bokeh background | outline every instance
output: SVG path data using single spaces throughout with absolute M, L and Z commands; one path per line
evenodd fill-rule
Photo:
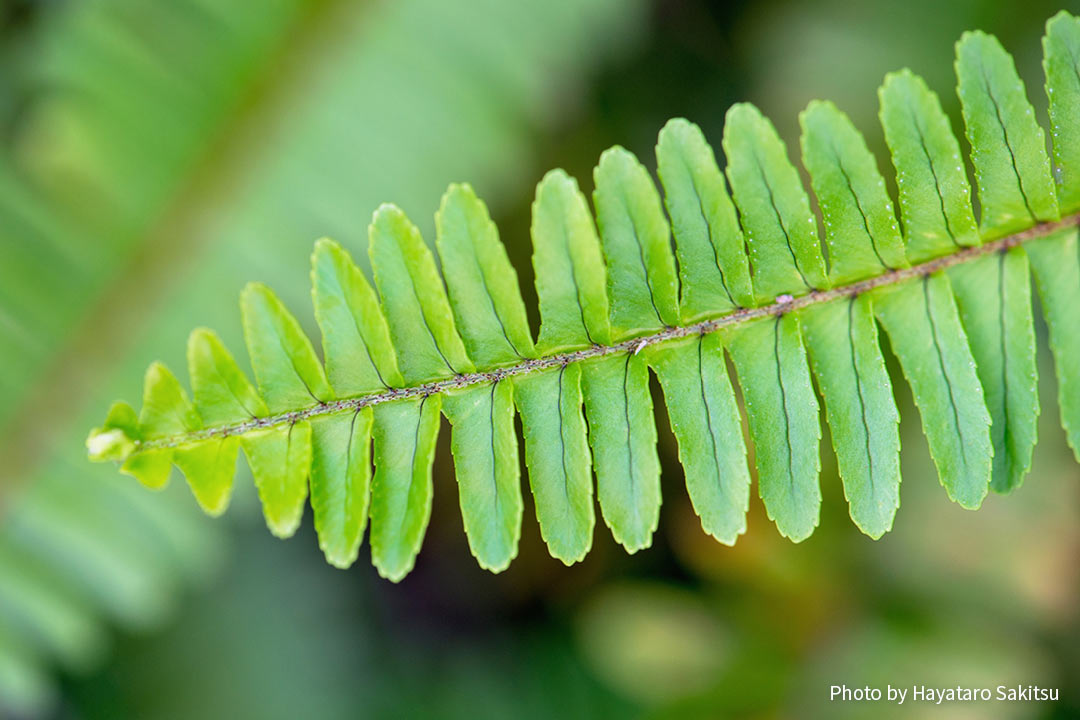
M 747 534 L 731 549 L 704 536 L 686 498 L 673 438 L 659 413 L 664 503 L 654 547 L 629 558 L 598 523 L 593 553 L 571 569 L 546 556 L 528 498 L 520 557 L 498 577 L 477 568 L 462 532 L 445 427 L 435 465 L 435 512 L 416 570 L 398 586 L 379 579 L 365 557 L 345 573 L 324 564 L 308 518 L 294 540 L 274 540 L 263 526 L 246 468 L 227 517 L 204 519 L 179 477 L 161 494 L 84 458 L 83 439 L 115 397 L 138 400 L 144 366 L 159 358 L 181 371 L 188 329 L 210 324 L 243 356 L 236 295 L 248 279 L 269 282 L 312 331 L 307 260 L 314 238 L 333 235 L 363 263 L 366 224 L 380 201 L 398 202 L 429 236 L 440 195 L 450 181 L 470 180 L 491 208 L 532 304 L 528 215 L 533 185 L 549 167 L 562 166 L 591 188 L 591 167 L 605 146 L 623 144 L 652 166 L 655 134 L 669 116 L 689 116 L 718 145 L 725 109 L 736 100 L 755 101 L 796 148 L 798 111 L 812 98 L 830 98 L 851 115 L 887 169 L 874 92 L 886 72 L 907 65 L 928 79 L 959 129 L 951 46 L 965 28 L 993 31 L 1013 54 L 1045 125 L 1039 41 L 1044 21 L 1061 7 L 1043 0 L 933 0 L 709 2 L 698 0 L 389 1 L 3 0 L 0 4 L 0 718 L 361 718 L 889 718 L 1070 718 L 1080 714 L 1080 475 L 1058 425 L 1054 378 L 1040 327 L 1042 422 L 1033 470 L 1022 489 L 970 513 L 951 504 L 938 484 L 906 385 L 897 382 L 904 445 L 902 503 L 894 531 L 875 543 L 852 526 L 825 437 L 822 527 L 797 547 L 779 536 L 754 500 Z M 827 688 L 836 685 L 1044 685 L 1062 689 L 1057 704 L 948 705 L 932 708 L 830 704 Z

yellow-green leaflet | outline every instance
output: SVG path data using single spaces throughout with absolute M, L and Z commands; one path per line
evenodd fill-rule
M 1045 87 L 1049 103 L 1049 112 L 1055 169 L 1054 176 L 1061 213 L 1069 213 L 1080 209 L 1080 114 L 1076 111 L 1080 103 L 1080 19 L 1063 10 L 1047 22 L 1046 34 L 1043 40 L 1044 56 L 1043 64 L 1046 80 Z
M 267 523 L 278 536 L 294 533 L 308 492 L 321 547 L 330 563 L 345 568 L 355 561 L 369 518 L 372 562 L 382 576 L 398 582 L 415 564 L 432 510 L 434 457 L 441 416 L 445 412 L 465 533 L 480 566 L 498 573 L 517 555 L 523 510 L 515 410 L 521 417 L 525 461 L 541 535 L 551 555 L 570 565 L 589 553 L 596 528 L 593 476 L 600 512 L 614 539 L 632 553 L 650 546 L 661 514 L 661 466 L 649 368 L 657 375 L 690 500 L 705 532 L 727 544 L 746 531 L 751 479 L 741 413 L 727 365 L 730 355 L 744 403 L 763 507 L 782 534 L 799 542 L 820 522 L 820 395 L 852 521 L 874 539 L 891 529 L 901 499 L 899 416 L 879 324 L 910 388 L 946 495 L 965 508 L 978 508 L 989 489 L 1004 493 L 1020 485 L 1032 463 L 1039 410 L 1031 278 L 1036 282 L 1058 382 L 1062 425 L 1080 460 L 1080 258 L 1076 227 L 1080 198 L 1080 22 L 1066 12 L 1049 21 L 1044 46 L 1055 167 L 1010 56 L 985 33 L 967 33 L 957 45 L 958 92 L 980 201 L 976 214 L 961 146 L 935 93 L 911 71 L 891 72 L 878 92 L 879 116 L 900 192 L 894 209 L 881 168 L 851 120 L 830 102 L 812 101 L 799 117 L 801 162 L 809 176 L 812 199 L 773 124 L 751 105 L 734 105 L 727 114 L 720 161 L 697 124 L 674 118 L 661 131 L 655 148 L 659 185 L 632 153 L 617 146 L 603 153 L 595 170 L 594 215 L 576 180 L 560 169 L 543 175 L 532 203 L 532 261 L 541 327 L 535 345 L 518 278 L 486 205 L 467 184 L 450 185 L 435 216 L 435 255 L 401 209 L 383 204 L 367 229 L 374 288 L 344 248 L 325 238 L 316 242 L 311 271 L 314 317 L 322 335 L 323 363 L 297 321 L 268 289 L 253 282 L 240 297 L 254 386 L 214 333 L 198 328 L 188 340 L 192 403 L 177 378 L 157 362 L 147 372 L 141 412 L 118 402 L 86 440 L 90 459 L 114 461 L 148 487 L 162 487 L 177 464 L 204 510 L 217 515 L 228 505 L 239 443 L 253 470 Z
M 520 484 L 518 451 L 513 419 L 512 382 L 500 381 L 448 394 L 444 401 L 444 411 L 452 425 L 451 446 L 457 470 L 460 504 L 465 529 L 471 550 L 481 567 L 496 572 L 505 569 L 517 554 L 523 508 Z
M 174 375 L 162 363 L 152 363 L 148 369 L 144 381 L 143 404 L 139 416 L 139 437 L 151 439 L 196 430 L 202 427 L 200 418 L 189 402 L 185 392 Z
M 260 392 L 271 412 L 277 412 L 314 405 L 333 399 L 333 393 L 311 343 L 296 320 L 269 288 L 256 282 L 247 286 L 241 296 L 241 305 L 245 339 Z
M 989 432 L 990 420 L 979 381 L 947 277 L 938 273 L 874 293 L 874 311 L 886 331 L 912 391 L 941 481 L 951 499 L 968 508 L 978 508 L 986 494 L 991 471 L 992 449 Z
M 681 289 L 680 314 L 684 322 L 754 304 L 744 240 L 735 212 L 713 152 L 699 127 L 683 119 L 672 119 L 660 132 L 656 148 L 658 172 L 664 188 L 665 201 L 675 238 Z
M 294 534 L 299 525 L 308 493 L 308 474 L 312 461 L 311 422 L 304 422 L 253 431 L 243 436 L 241 442 L 255 481 L 268 527 L 274 535 L 284 538 Z
M 613 338 L 618 340 L 678 324 L 678 287 L 667 222 L 663 214 L 658 193 L 647 171 L 633 155 L 620 147 L 606 150 L 594 171 L 596 188 L 594 198 L 603 251 L 607 265 L 608 297 Z
M 515 271 L 511 265 L 486 207 L 469 185 L 452 185 L 444 196 L 436 217 L 438 253 L 443 266 L 460 268 L 460 272 L 447 276 L 450 303 L 469 356 L 480 367 L 489 367 L 510 364 L 535 354 L 526 314 Z
M 534 251 L 532 256 L 541 320 L 538 348 L 541 352 L 551 352 L 609 343 L 611 338 L 605 282 L 606 273 L 593 219 L 576 181 L 561 170 L 553 170 L 546 174 L 537 187 L 533 205 L 531 233 Z
M 208 424 L 223 424 L 245 420 L 268 414 L 268 408 L 228 351 L 214 332 L 203 327 L 193 331 L 189 337 L 187 352 L 188 365 L 195 406 L 201 418 Z
M 172 448 L 164 448 L 143 451 L 130 455 L 121 465 L 120 472 L 134 477 L 143 485 L 151 489 L 160 489 L 166 486 L 170 478 L 173 453 Z
M 319 417 L 312 421 L 312 456 L 310 482 L 310 494 L 315 526 L 320 545 L 329 563 L 340 568 L 348 568 L 356 559 L 367 523 L 371 481 L 371 437 L 373 421 L 373 410 L 366 406 L 349 413 Z
M 374 291 L 346 251 L 333 241 L 325 238 L 317 242 L 311 259 L 312 297 L 316 320 L 321 331 L 323 352 L 329 381 L 338 397 L 347 397 L 404 385 L 390 338 L 389 331 Z
M 788 314 L 751 323 L 727 335 L 725 343 L 731 352 L 745 400 L 758 471 L 758 489 L 768 515 L 782 534 L 796 542 L 809 538 L 818 523 L 821 497 L 818 475 L 820 469 L 818 404 L 812 388 L 805 350 L 801 339 L 799 322 L 796 314 Z
M 454 324 L 448 299 L 432 255 L 417 229 L 399 209 L 390 205 L 383 205 L 376 212 L 369 230 L 369 252 L 376 283 L 394 346 L 400 350 L 398 359 L 402 375 L 407 383 L 415 383 L 453 376 L 473 369 Z
M 172 459 L 184 475 L 197 501 L 206 513 L 212 516 L 221 515 L 227 509 L 231 496 L 240 444 L 239 438 L 234 437 L 225 437 L 206 440 L 175 448 Z
M 648 382 L 648 368 L 645 355 L 628 353 L 590 360 L 583 365 L 584 398 L 589 428 L 589 437 L 597 479 L 597 492 L 602 515 L 614 538 L 631 553 L 651 546 L 653 532 L 658 526 L 660 502 L 659 461 L 656 449 L 656 431 Z
M 750 104 L 736 104 L 727 113 L 722 144 L 728 160 L 727 173 L 745 231 L 754 273 L 752 278 L 754 293 L 761 304 L 783 294 L 799 295 L 828 286 L 815 220 L 811 212 L 807 195 L 772 123 Z
M 552 555 L 568 565 L 583 559 L 591 547 L 595 520 L 591 455 L 588 448 L 586 426 L 582 410 L 581 368 L 578 363 L 515 378 L 514 399 L 521 417 L 527 466 L 541 534 Z
M 750 481 L 740 416 L 728 375 L 719 333 L 688 338 L 669 346 L 651 350 L 650 362 L 661 384 L 671 425 L 678 442 L 680 460 L 685 470 L 687 489 L 694 509 L 701 519 L 703 529 L 722 543 L 731 545 L 746 528 Z
M 412 569 L 430 518 L 433 489 L 431 471 L 439 425 L 441 396 L 433 395 L 424 398 L 377 405 L 374 414 L 374 447 L 376 466 L 371 493 L 371 524 L 370 539 L 373 563 L 381 576 L 397 583 Z

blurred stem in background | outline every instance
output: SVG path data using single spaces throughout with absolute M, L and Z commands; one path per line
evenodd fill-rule
M 728 105 L 742 99 L 758 103 L 795 149 L 798 111 L 813 97 L 830 98 L 853 117 L 886 167 L 874 93 L 885 72 L 907 65 L 927 78 L 956 122 L 951 45 L 965 28 L 993 31 L 1015 55 L 1037 108 L 1041 106 L 1038 37 L 1054 6 L 981 0 L 889 2 L 627 3 L 618 0 L 442 3 L 435 0 L 357 3 L 275 0 L 254 6 L 206 0 L 22 2 L 4 6 L 0 61 L 0 506 L 0 711 L 82 717 L 771 717 L 863 717 L 862 708 L 829 705 L 828 684 L 1055 684 L 1063 689 L 1059 706 L 980 706 L 985 717 L 1069 717 L 1078 713 L 1080 483 L 1056 422 L 1051 370 L 1042 369 L 1043 433 L 1033 473 L 1023 489 L 972 514 L 949 504 L 937 482 L 916 422 L 904 423 L 904 510 L 893 533 L 875 544 L 850 526 L 830 455 L 825 452 L 823 527 L 799 547 L 780 538 L 755 504 L 748 533 L 733 550 L 704 537 L 686 499 L 670 433 L 660 419 L 665 515 L 655 547 L 628 559 L 600 526 L 587 562 L 567 569 L 546 555 L 527 507 L 521 557 L 500 577 L 479 571 L 467 553 L 447 446 L 438 451 L 434 517 L 416 572 L 398 586 L 379 581 L 364 559 L 346 574 L 324 565 L 307 520 L 299 538 L 284 544 L 266 534 L 243 477 L 229 521 L 203 519 L 186 492 L 154 495 L 83 459 L 82 437 L 111 397 L 138 398 L 138 371 L 154 358 L 181 369 L 187 328 L 208 324 L 239 348 L 237 293 L 248 279 L 269 282 L 311 329 L 306 258 L 315 237 L 333 235 L 362 262 L 369 213 L 383 200 L 399 203 L 431 239 L 432 215 L 448 182 L 468 179 L 492 207 L 526 293 L 532 293 L 528 213 L 533 184 L 548 167 L 563 166 L 590 189 L 592 166 L 605 146 L 622 143 L 651 165 L 656 132 L 670 116 L 687 115 L 716 140 Z

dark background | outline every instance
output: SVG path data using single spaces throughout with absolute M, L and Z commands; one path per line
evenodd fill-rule
M 701 1 L 389 2 L 54 0 L 0 4 L 0 665 L 0 713 L 16 717 L 851 718 L 1064 718 L 1080 716 L 1080 475 L 1057 420 L 1053 374 L 1040 325 L 1042 420 L 1033 471 L 1022 488 L 971 513 L 950 503 L 937 481 L 906 385 L 897 381 L 904 444 L 902 503 L 893 532 L 875 543 L 851 524 L 825 432 L 822 527 L 800 546 L 781 539 L 754 499 L 747 534 L 731 549 L 704 536 L 688 502 L 670 431 L 659 412 L 664 504 L 654 547 L 630 557 L 598 522 L 592 554 L 571 569 L 547 556 L 527 500 L 520 557 L 498 577 L 479 569 L 467 551 L 444 426 L 436 462 L 434 515 L 415 571 L 397 586 L 379 579 L 362 548 L 359 563 L 344 573 L 323 562 L 309 518 L 291 541 L 273 540 L 263 525 L 245 468 L 225 519 L 203 518 L 178 475 L 167 492 L 155 494 L 84 458 L 82 439 L 116 396 L 137 401 L 142 369 L 158 357 L 180 371 L 189 329 L 210 324 L 243 357 L 236 297 L 246 280 L 268 281 L 312 331 L 306 256 L 319 235 L 335 236 L 362 262 L 369 214 L 384 200 L 399 203 L 429 236 L 441 192 L 452 181 L 469 180 L 490 204 L 529 302 L 534 304 L 528 232 L 532 187 L 549 167 L 563 166 L 591 190 L 591 168 L 605 147 L 622 143 L 652 167 L 656 132 L 672 115 L 692 118 L 717 146 L 727 106 L 746 99 L 759 105 L 794 149 L 798 113 L 811 98 L 831 98 L 852 117 L 887 170 L 875 92 L 885 72 L 907 66 L 926 78 L 959 128 L 951 45 L 966 28 L 993 31 L 1013 54 L 1044 126 L 1040 39 L 1043 24 L 1060 5 L 1006 0 L 710 3 Z M 829 685 L 1048 686 L 1061 688 L 1060 703 L 905 706 L 830 704 Z

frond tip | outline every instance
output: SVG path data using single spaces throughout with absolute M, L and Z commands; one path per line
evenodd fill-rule
M 516 556 L 523 510 L 514 414 L 521 415 L 525 458 L 541 533 L 552 555 L 570 565 L 589 553 L 595 524 L 593 475 L 603 521 L 630 553 L 650 546 L 660 516 L 660 470 L 649 374 L 657 374 L 685 473 L 689 496 L 706 532 L 728 545 L 745 531 L 751 481 L 740 413 L 723 353 L 730 353 L 741 388 L 756 456 L 758 493 L 781 533 L 797 542 L 809 536 L 820 521 L 820 394 L 853 521 L 875 539 L 890 529 L 900 501 L 899 418 L 877 333 L 883 328 L 911 389 L 947 496 L 964 507 L 977 509 L 990 489 L 1004 493 L 1020 485 L 1031 464 L 1038 407 L 1030 276 L 1038 289 L 1058 378 L 1062 425 L 1080 459 L 1080 254 L 1076 243 L 1080 192 L 1080 20 L 1063 11 L 1048 22 L 1044 48 L 1055 170 L 1009 54 L 989 35 L 968 32 L 957 45 L 958 89 L 982 213 L 977 223 L 958 142 L 935 94 L 910 70 L 888 75 L 879 93 L 880 115 L 900 191 L 898 219 L 875 160 L 851 121 L 831 103 L 813 101 L 801 115 L 801 155 L 826 226 L 820 238 L 809 195 L 771 122 L 749 104 L 731 108 L 723 133 L 727 178 L 697 125 L 675 118 L 661 131 L 656 150 L 663 200 L 646 168 L 622 147 L 605 151 L 595 172 L 594 217 L 576 181 L 559 169 L 548 173 L 537 187 L 531 228 L 541 326 L 535 343 L 516 276 L 485 205 L 468 185 L 451 185 L 436 214 L 436 260 L 414 224 L 392 204 L 377 209 L 368 234 L 374 288 L 339 244 L 320 239 L 312 257 L 312 298 L 322 338 L 322 361 L 297 320 L 267 287 L 252 283 L 241 295 L 243 324 L 255 385 L 212 331 L 195 329 L 187 347 L 192 399 L 167 367 L 155 362 L 147 372 L 141 412 L 117 402 L 86 443 L 92 461 L 114 461 L 148 487 L 162 487 L 176 464 L 208 514 L 226 510 L 240 449 L 250 464 L 269 529 L 283 538 L 295 533 L 309 495 L 322 551 L 339 568 L 354 563 L 369 520 L 373 564 L 395 582 L 412 569 L 431 513 L 433 455 L 442 414 L 448 418 L 463 521 L 471 550 L 482 567 L 498 573 Z

